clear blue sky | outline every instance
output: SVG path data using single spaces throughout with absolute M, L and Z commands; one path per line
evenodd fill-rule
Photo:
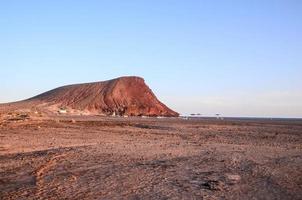
M 175 0 L 130 1 L 100 0 L 54 0 L 48 1 L 10 0 L 0 2 L 0 102 L 20 100 L 62 85 L 74 83 L 104 80 L 126 75 L 135 75 L 144 77 L 159 99 L 180 113 L 201 113 L 205 115 L 220 113 L 225 116 L 302 117 L 302 0 L 250 0 L 231 1 Z

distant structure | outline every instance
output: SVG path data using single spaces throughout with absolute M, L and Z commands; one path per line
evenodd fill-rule
M 193 113 L 189 115 L 193 116 L 201 116 L 201 114 L 199 113 Z
M 216 119 L 223 120 L 225 118 L 221 117 L 221 114 L 214 114 L 216 115 Z
M 66 114 L 67 112 L 67 110 L 63 108 L 60 108 L 58 111 L 59 114 Z

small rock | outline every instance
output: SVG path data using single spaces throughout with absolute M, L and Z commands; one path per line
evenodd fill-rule
M 241 180 L 241 176 L 240 175 L 232 174 L 227 174 L 226 176 L 228 180 L 232 183 L 236 183 L 240 181 Z
M 219 191 L 223 190 L 223 183 L 220 181 L 213 180 L 209 180 L 205 182 L 201 185 L 205 188 L 203 189 L 214 190 L 219 190 Z

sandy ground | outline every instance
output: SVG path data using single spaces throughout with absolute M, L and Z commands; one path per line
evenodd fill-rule
M 302 199 L 302 121 L 241 120 L 225 120 L 207 119 L 193 120 L 171 119 L 113 118 L 97 117 L 57 117 L 53 118 L 14 120 L 3 120 L 0 124 L 0 199 L 281 199 Z

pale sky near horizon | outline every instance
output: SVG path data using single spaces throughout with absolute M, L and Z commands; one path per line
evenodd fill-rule
M 231 1 L 195 0 L 154 0 L 150 1 L 138 0 L 121 1 L 113 0 L 86 1 L 71 0 L 33 1 L 12 0 L 0 2 L 0 103 L 25 99 L 62 85 L 105 80 L 127 75 L 142 76 L 160 100 L 173 109 L 183 114 L 198 113 L 209 116 L 220 113 L 224 116 L 273 117 L 302 117 L 302 0 L 255 0 L 251 1 L 237 0 Z

